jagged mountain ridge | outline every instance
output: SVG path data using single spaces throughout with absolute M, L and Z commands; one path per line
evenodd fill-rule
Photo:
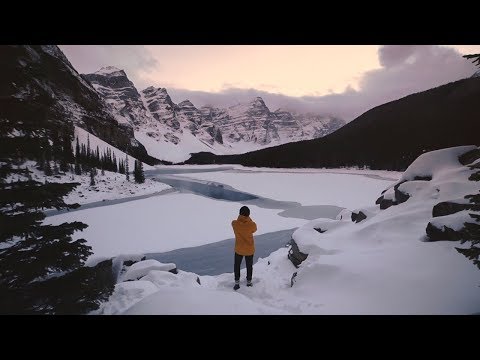
M 265 104 L 262 98 L 258 97 L 247 103 L 233 105 L 227 108 L 219 108 L 208 106 L 197 108 L 188 99 L 176 104 L 171 99 L 166 89 L 150 86 L 139 93 L 124 71 L 113 67 L 106 67 L 92 74 L 83 75 L 112 106 L 118 116 L 122 117 L 135 128 L 137 137 L 150 151 L 155 152 L 155 144 L 160 146 L 169 143 L 179 150 L 188 141 L 196 142 L 194 147 L 196 151 L 208 150 L 218 154 L 229 153 L 236 153 L 280 144 L 323 136 L 336 130 L 346 123 L 342 120 L 334 117 L 315 114 L 296 114 L 283 110 L 271 111 Z M 188 158 L 188 151 L 183 158 Z

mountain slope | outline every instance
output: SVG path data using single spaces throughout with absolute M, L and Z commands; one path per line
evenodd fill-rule
M 415 94 L 373 108 L 333 133 L 318 139 L 297 142 L 234 156 L 216 156 L 210 153 L 195 154 L 186 163 L 190 164 L 221 163 L 236 163 L 248 166 L 277 167 L 315 167 L 366 166 L 376 169 L 403 170 L 417 157 L 424 152 L 447 147 L 469 144 L 479 144 L 480 122 L 480 78 L 468 78 Z
M 114 109 L 118 117 L 124 119 L 135 128 L 135 136 L 146 146 L 149 153 L 159 158 L 175 161 L 182 161 L 189 158 L 191 152 L 208 151 L 218 154 L 229 154 L 245 152 L 294 141 L 319 137 L 332 132 L 344 125 L 344 121 L 333 117 L 314 114 L 292 114 L 285 110 L 269 111 L 262 98 L 258 97 L 249 102 L 235 105 L 222 109 L 206 106 L 197 109 L 188 99 L 175 105 L 165 88 L 148 87 L 139 93 L 124 71 L 113 67 L 106 67 L 92 74 L 83 75 Z
M 119 149 L 129 148 L 130 154 L 152 164 L 156 159 L 149 157 L 144 147 L 134 137 L 133 128 L 125 121 L 121 121 L 111 113 L 111 108 L 103 100 L 89 82 L 80 76 L 57 46 L 51 45 L 35 45 L 31 46 L 1 46 L 0 69 L 0 118 L 15 123 L 23 121 L 26 116 L 36 118 L 36 128 L 31 131 L 43 131 L 47 127 L 56 131 L 73 133 L 73 125 L 81 127 Z

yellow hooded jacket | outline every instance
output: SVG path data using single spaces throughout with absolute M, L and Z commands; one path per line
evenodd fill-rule
M 234 231 L 235 237 L 235 252 L 240 255 L 247 256 L 254 254 L 255 250 L 253 235 L 257 230 L 257 225 L 250 217 L 239 215 L 237 219 L 232 221 L 232 226 Z

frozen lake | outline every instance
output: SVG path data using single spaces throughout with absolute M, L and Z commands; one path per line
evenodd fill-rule
M 343 208 L 352 209 L 363 206 L 370 206 L 383 190 L 394 181 L 387 176 L 367 172 L 362 177 L 360 169 L 351 174 L 342 169 L 338 174 L 332 170 L 309 172 L 304 169 L 298 172 L 291 171 L 285 172 L 256 169 L 236 169 L 230 166 L 202 168 L 198 167 L 171 167 L 145 171 L 146 177 L 168 184 L 173 188 L 157 193 L 129 198 L 86 204 L 74 211 L 63 213 L 51 211 L 46 222 L 57 224 L 67 221 L 82 221 L 90 226 L 82 232 L 75 234 L 77 238 L 85 238 L 94 252 L 93 257 L 112 256 L 131 253 L 152 253 L 168 262 L 175 262 L 182 269 L 189 269 L 182 264 L 191 263 L 197 273 L 230 271 L 233 249 L 231 221 L 237 217 L 239 208 L 243 205 L 250 206 L 251 216 L 258 225 L 258 232 L 254 235 L 258 245 L 258 256 L 263 257 L 283 246 L 289 239 L 288 231 L 302 225 L 308 220 L 319 218 L 334 219 Z M 214 260 L 208 252 L 214 252 L 216 265 L 211 269 L 205 265 L 205 259 Z

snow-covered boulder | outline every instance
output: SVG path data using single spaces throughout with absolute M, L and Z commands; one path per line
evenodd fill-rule
M 146 258 L 144 254 L 123 254 L 116 256 L 112 261 L 112 271 L 113 271 L 115 275 L 117 280 L 121 278 L 120 277 L 126 270 L 126 268 L 132 265 L 137 262 L 142 261 Z
M 173 263 L 162 263 L 156 260 L 150 259 L 151 260 L 146 260 L 136 263 L 129 267 L 127 271 L 122 275 L 121 279 L 122 281 L 135 280 L 139 279 L 147 275 L 150 271 L 155 270 L 170 272 L 175 273 L 177 272 L 176 265 Z
M 290 248 L 287 256 L 295 267 L 298 267 L 303 261 L 307 259 L 309 253 L 312 251 L 318 250 L 323 234 L 347 224 L 349 222 L 320 218 L 309 222 L 296 230 L 292 235 L 292 239 L 290 242 Z
M 477 238 L 479 233 L 475 234 L 475 230 L 480 230 L 480 213 L 463 210 L 459 212 L 452 214 L 435 218 L 427 224 L 426 232 L 428 237 L 431 241 L 443 241 L 447 240 L 452 241 L 469 240 L 477 236 Z
M 336 220 L 349 221 L 351 219 L 352 211 L 348 209 L 344 209 L 336 216 Z
M 199 278 L 196 274 L 190 272 L 180 271 L 176 274 L 166 271 L 154 270 L 150 270 L 148 274 L 140 279 L 149 281 L 155 284 L 159 288 L 163 286 L 174 287 L 196 287 L 201 285 Z

